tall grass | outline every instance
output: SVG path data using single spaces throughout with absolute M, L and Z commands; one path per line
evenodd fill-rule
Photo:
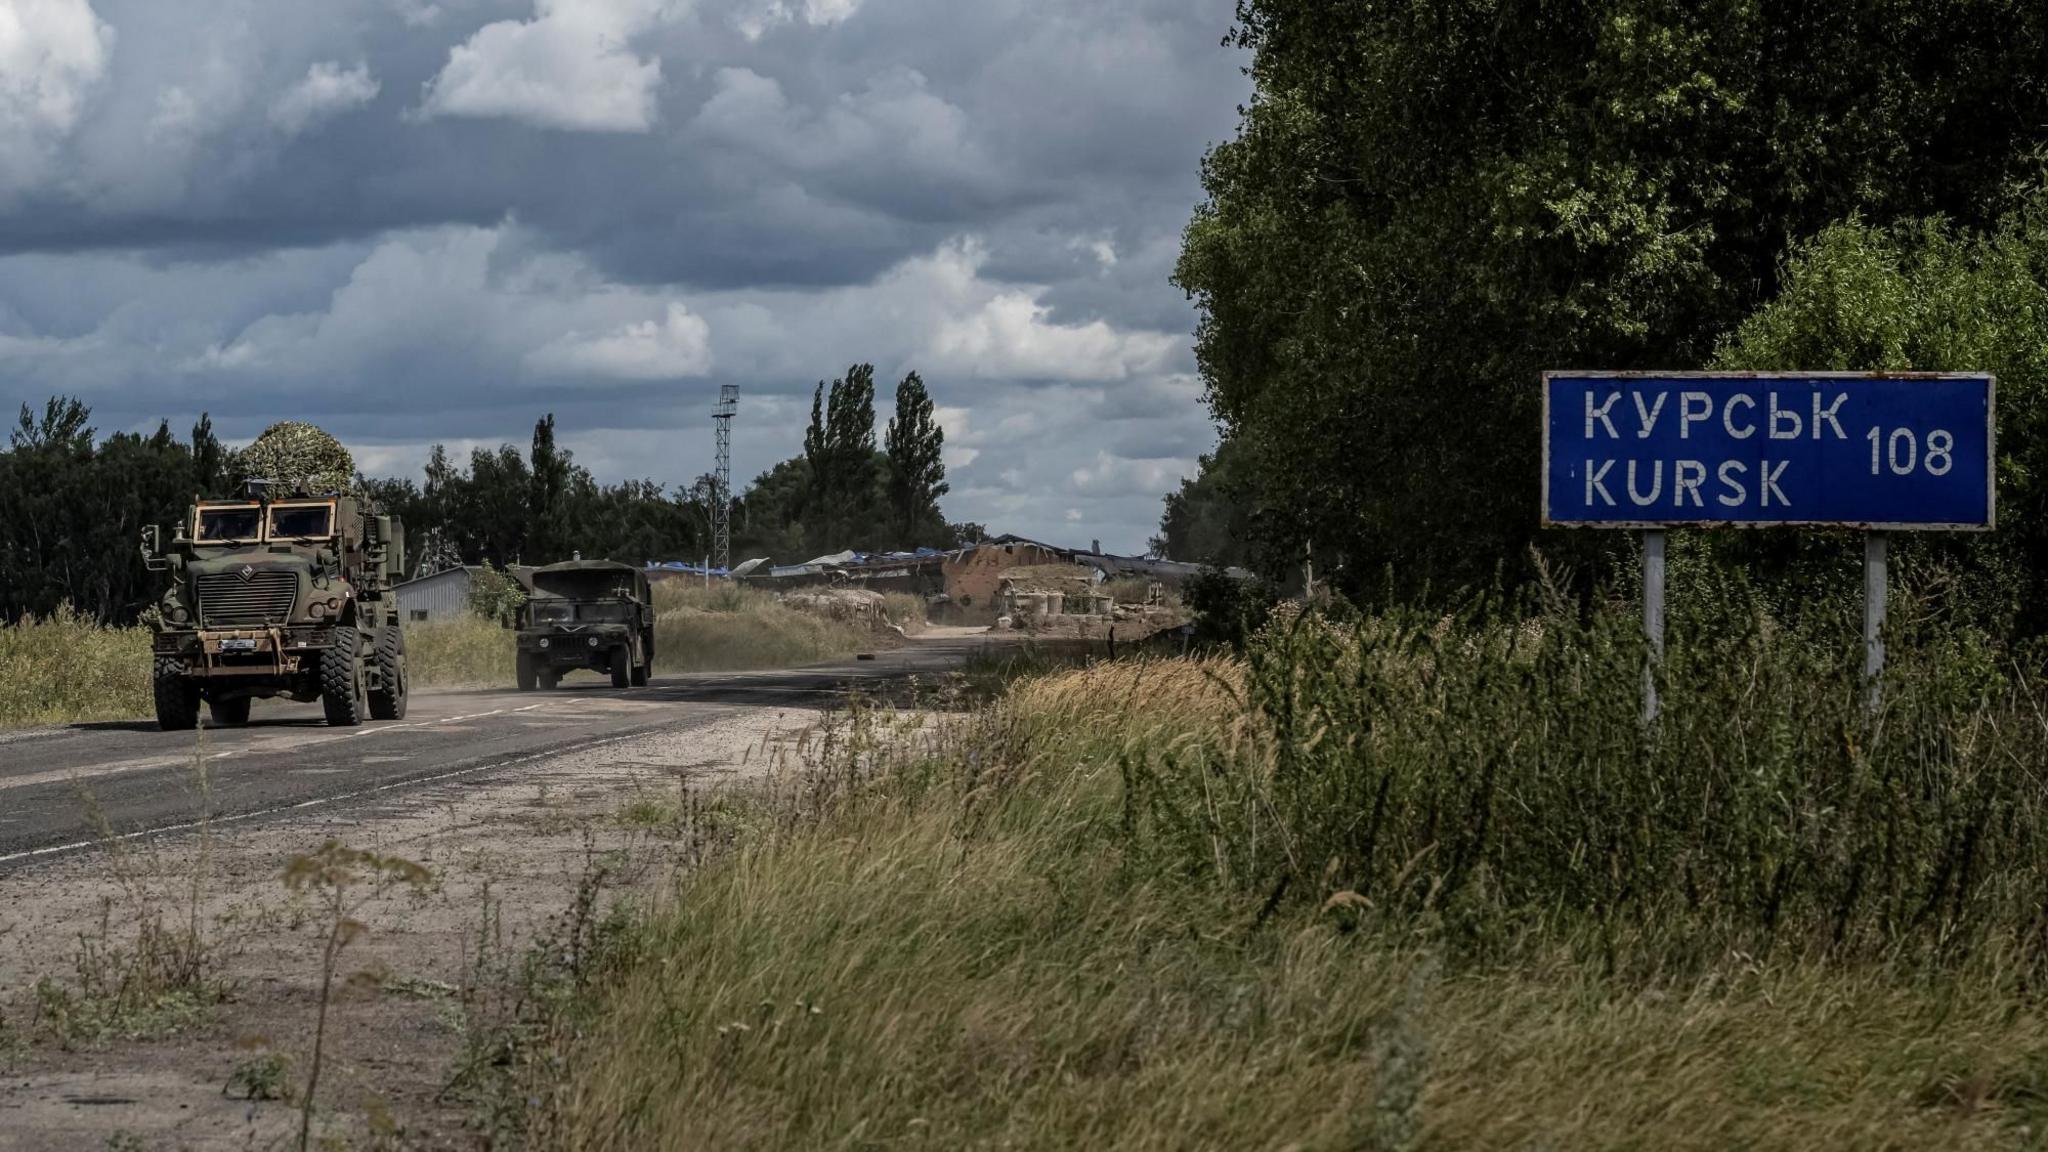
M 1476 942 L 1541 928 L 1592 927 L 1606 943 L 1642 936 L 1662 963 L 1690 946 L 1707 954 L 1731 944 L 1884 954 L 1957 949 L 1986 934 L 2048 942 L 2041 892 L 2048 891 L 2048 727 L 2040 694 L 1978 643 L 1950 638 L 1897 647 L 1872 716 L 1854 645 L 1819 643 L 1773 629 L 1767 619 L 1720 619 L 1680 636 L 1659 675 L 1662 717 L 1645 726 L 1639 708 L 1644 653 L 1631 615 L 1551 613 L 1518 622 L 1470 624 L 1389 615 L 1339 624 L 1313 615 L 1277 624 L 1250 651 L 1243 679 L 1244 707 L 1259 723 L 1228 749 L 1156 747 L 1122 759 L 1130 848 L 1151 866 L 1186 870 L 1243 890 L 1355 899 L 1385 915 L 1439 910 L 1468 924 Z
M 681 581 L 667 581 L 655 588 L 657 671 L 678 673 L 790 667 L 843 657 L 874 647 L 879 642 L 876 633 L 847 622 L 831 620 L 785 606 L 769 593 L 729 583 L 714 584 L 709 590 Z
M 151 714 L 151 640 L 146 628 L 105 628 L 66 609 L 48 618 L 30 619 L 11 626 L 0 626 L 0 727 L 128 719 Z
M 146 628 L 107 628 L 67 611 L 0 629 L 0 728 L 143 718 L 152 715 L 150 635 Z M 723 583 L 709 590 L 666 582 L 655 587 L 657 671 L 669 673 L 789 667 L 844 657 L 873 647 L 887 638 L 861 628 L 784 607 L 772 594 Z M 456 619 L 406 626 L 408 672 L 414 687 L 509 687 L 515 680 L 515 633 L 481 617 L 466 615 Z M 904 596 L 890 600 L 891 618 L 913 632 L 922 625 L 921 603 Z
M 536 1143 L 571 1148 L 679 1146 L 820 1147 L 2009 1147 L 2048 1124 L 2048 1022 L 2033 1006 L 2043 966 L 2043 719 L 2033 689 L 1970 643 L 1901 644 L 1879 713 L 1866 719 L 1852 651 L 1732 620 L 1674 636 L 1660 725 L 1639 721 L 1640 646 L 1628 617 L 1553 611 L 1530 618 L 1284 620 L 1246 658 L 1103 663 L 1025 679 L 971 720 L 906 742 L 859 712 L 799 782 L 769 790 L 736 846 L 583 957 L 574 995 L 545 1001 L 507 1084 Z
M 476 615 L 466 614 L 452 619 L 406 625 L 407 666 L 413 687 L 489 687 L 513 685 L 516 677 L 516 633 L 492 620 Z

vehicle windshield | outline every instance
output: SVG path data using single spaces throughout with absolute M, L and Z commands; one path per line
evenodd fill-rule
M 604 623 L 626 622 L 631 619 L 632 607 L 626 603 L 589 603 L 578 605 L 577 610 L 578 619 L 585 622 Z
M 547 600 L 535 600 L 529 603 L 530 619 L 537 624 L 567 623 L 574 619 L 574 605 L 566 602 Z
M 327 505 L 273 507 L 271 514 L 270 535 L 274 538 L 324 538 L 331 534 L 331 507 Z
M 261 509 L 255 506 L 244 507 L 202 508 L 199 512 L 198 538 L 199 542 L 232 542 L 257 540 L 261 533 Z

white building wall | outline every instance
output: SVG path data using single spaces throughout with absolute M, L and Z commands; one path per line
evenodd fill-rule
M 467 612 L 471 572 L 467 567 L 449 570 L 402 584 L 396 588 L 401 621 L 408 624 L 443 621 L 458 618 Z

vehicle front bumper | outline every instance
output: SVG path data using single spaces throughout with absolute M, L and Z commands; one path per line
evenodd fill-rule
M 316 668 L 321 653 L 334 644 L 332 628 L 300 626 L 262 628 L 170 631 L 158 631 L 153 638 L 153 654 L 158 657 L 176 657 L 183 663 L 188 674 L 201 677 L 288 676 Z
M 519 633 L 517 643 L 519 652 L 551 665 L 583 665 L 606 660 L 611 651 L 630 642 L 630 631 L 623 626 L 604 626 L 571 631 L 532 631 Z

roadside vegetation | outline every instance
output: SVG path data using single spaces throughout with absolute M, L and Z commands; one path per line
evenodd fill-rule
M 49 617 L 27 619 L 12 626 L 0 625 L 0 728 L 131 719 L 151 714 L 150 637 L 147 628 L 108 628 L 62 607 Z
M 2048 1026 L 2032 1004 L 2048 963 L 2048 810 L 2043 702 L 2031 670 L 1984 639 L 1901 623 L 1878 712 L 1866 716 L 1855 647 L 1829 620 L 1783 621 L 1738 591 L 1691 597 L 1661 672 L 1664 719 L 1647 729 L 1638 715 L 1642 647 L 1627 607 L 1485 603 L 1462 615 L 1279 613 L 1235 655 L 1131 661 L 1028 674 L 986 709 L 942 725 L 855 708 L 801 772 L 698 812 L 701 837 L 727 845 L 655 904 L 624 904 L 575 948 L 541 948 L 486 1101 L 535 1144 L 579 1149 L 684 1145 L 801 1148 L 902 1142 L 934 1147 L 2011 1147 L 2048 1124 Z
M 657 673 L 787 667 L 847 656 L 874 647 L 880 640 L 872 630 L 802 612 L 781 604 L 772 594 L 723 583 L 708 588 L 669 580 L 655 585 Z M 407 627 L 408 661 L 418 686 L 506 686 L 515 681 L 513 632 L 479 614 L 454 620 Z M 892 613 L 905 609 L 892 603 Z
M 0 728 L 147 718 L 151 714 L 149 630 L 107 627 L 65 610 L 50 617 L 0 627 Z M 664 582 L 655 586 L 657 673 L 789 667 L 848 656 L 894 639 L 850 622 L 831 620 L 785 606 L 769 593 L 722 584 L 710 589 Z M 415 687 L 510 686 L 514 681 L 514 635 L 491 619 L 473 615 L 452 621 L 407 626 L 408 667 Z M 912 635 L 923 626 L 922 604 L 912 596 L 890 596 L 887 608 L 890 620 Z

